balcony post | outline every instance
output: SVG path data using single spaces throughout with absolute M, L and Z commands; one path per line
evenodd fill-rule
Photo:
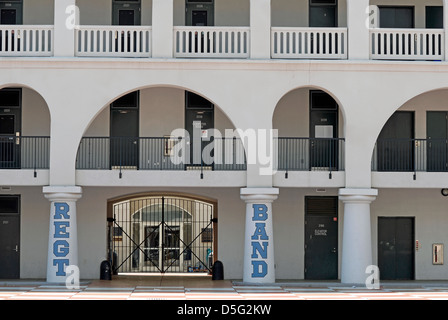
M 348 58 L 351 60 L 369 60 L 369 30 L 368 26 L 369 10 L 369 0 L 347 0 L 347 12 L 348 46 Z
M 271 0 L 250 0 L 250 59 L 270 59 L 271 34 Z
M 54 7 L 54 57 L 73 57 L 75 54 L 75 25 L 78 25 L 79 14 L 76 5 L 76 0 L 55 0 Z
M 173 0 L 153 0 L 152 35 L 152 58 L 173 58 L 173 43 L 174 39 L 173 28 L 174 21 L 173 16 Z

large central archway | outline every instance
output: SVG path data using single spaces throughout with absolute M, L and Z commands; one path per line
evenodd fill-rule
M 150 193 L 133 195 L 111 200 L 108 203 L 108 219 L 109 223 L 108 242 L 108 256 L 111 261 L 114 274 L 127 273 L 210 273 L 214 262 L 217 258 L 217 230 L 216 226 L 217 218 L 217 203 L 213 200 L 173 193 Z

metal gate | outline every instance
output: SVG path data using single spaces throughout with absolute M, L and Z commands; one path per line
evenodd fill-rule
M 169 196 L 158 196 L 154 197 L 137 198 L 120 202 L 114 204 L 112 209 L 113 213 L 112 224 L 109 230 L 109 257 L 111 261 L 114 274 L 121 273 L 161 273 L 210 272 L 214 261 L 214 244 L 215 240 L 214 225 L 217 221 L 214 215 L 214 204 L 188 198 Z

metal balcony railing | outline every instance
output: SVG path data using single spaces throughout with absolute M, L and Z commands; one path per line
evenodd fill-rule
M 204 141 L 195 149 L 187 139 L 167 137 L 83 137 L 79 147 L 76 164 L 76 169 L 91 170 L 123 170 L 127 169 L 136 170 L 187 170 L 194 169 L 230 171 L 246 170 L 246 160 L 244 147 L 240 139 L 234 138 L 216 138 L 211 141 Z
M 278 154 L 276 168 L 280 171 L 286 171 L 286 178 L 288 171 L 328 171 L 330 179 L 333 171 L 344 171 L 345 138 L 308 138 L 286 137 L 276 138 L 277 142 L 277 150 Z
M 448 140 L 444 139 L 381 139 L 376 142 L 372 159 L 372 171 L 385 172 L 414 172 L 414 179 L 416 172 L 448 172 Z
M 2 135 L 0 138 L 0 169 L 31 169 L 35 170 L 40 169 L 49 169 L 50 149 L 50 137 L 38 137 L 16 136 L 8 136 Z

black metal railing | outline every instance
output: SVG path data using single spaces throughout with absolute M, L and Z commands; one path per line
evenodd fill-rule
M 345 138 L 310 138 L 288 137 L 280 137 L 276 139 L 277 141 L 277 150 L 278 154 L 276 168 L 280 171 L 286 171 L 285 177 L 289 171 L 329 171 L 330 179 L 332 171 L 343 171 L 345 161 L 344 156 Z
M 372 158 L 372 171 L 385 172 L 414 172 L 414 179 L 416 172 L 448 172 L 448 140 L 444 139 L 379 139 L 376 144 Z
M 208 168 L 215 170 L 246 170 L 246 160 L 244 147 L 240 139 L 234 138 L 216 138 L 208 142 L 202 141 L 202 146 L 193 150 L 190 143 L 186 139 L 167 137 L 83 137 L 79 146 L 76 164 L 76 169 L 93 170 L 131 169 L 138 170 L 182 170 Z M 198 150 L 201 154 L 197 158 L 200 160 L 195 163 L 192 154 Z
M 50 137 L 37 136 L 33 137 L 25 136 L 8 136 L 2 135 L 0 138 L 0 169 L 49 169 L 50 149 Z

